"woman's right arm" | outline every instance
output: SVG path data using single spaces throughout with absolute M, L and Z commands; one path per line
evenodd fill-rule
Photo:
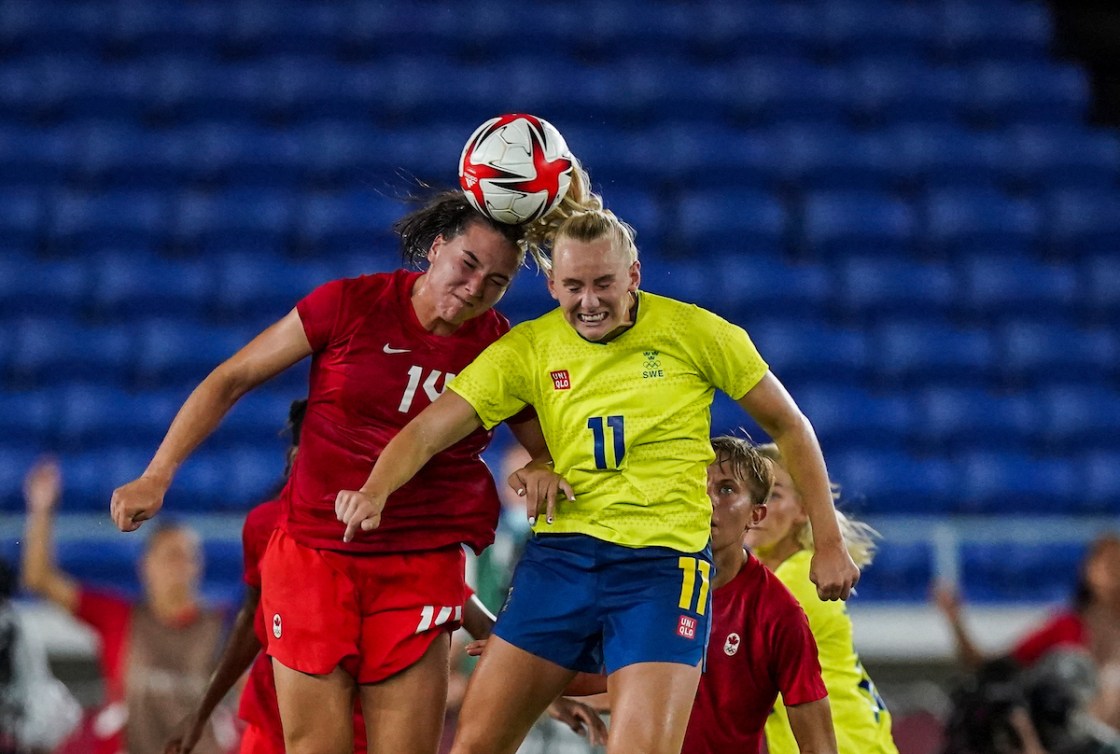
M 164 495 L 179 467 L 202 441 L 212 433 L 239 398 L 257 386 L 311 354 L 312 350 L 297 310 L 293 309 L 283 318 L 262 332 L 230 358 L 215 369 L 196 387 L 178 412 L 162 442 L 147 468 L 140 477 L 116 489 L 111 498 L 111 516 L 121 531 L 134 531 L 146 520 L 154 516 L 162 506 Z
M 61 495 L 61 476 L 57 463 L 49 459 L 42 459 L 34 465 L 25 478 L 24 491 L 27 513 L 21 556 L 21 579 L 25 589 L 47 599 L 72 613 L 79 607 L 79 587 L 76 581 L 57 567 L 54 554 L 53 537 L 53 525 L 54 511 Z

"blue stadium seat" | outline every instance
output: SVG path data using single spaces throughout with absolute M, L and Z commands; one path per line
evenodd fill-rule
M 963 581 L 962 590 L 964 598 L 970 602 L 1043 602 L 1050 603 L 1067 602 L 1073 598 L 1076 581 L 1085 550 L 1084 545 L 1043 540 L 1036 543 L 997 542 L 966 543 L 961 547 Z
M 1064 311 L 1075 302 L 1078 294 L 1077 271 L 1069 265 L 1046 264 L 1013 256 L 978 254 L 961 259 L 960 310 L 969 314 L 987 316 L 1048 316 Z
M 729 77 L 726 95 L 738 117 L 749 118 L 752 122 L 772 124 L 778 123 L 837 124 L 844 120 L 851 98 L 843 72 L 834 68 L 815 65 L 802 60 L 790 59 L 767 61 L 756 59 L 738 65 Z
M 117 487 L 139 476 L 146 467 L 154 451 L 153 447 L 135 447 L 128 445 L 114 445 L 107 448 L 90 449 L 61 453 L 59 457 L 65 491 L 61 510 L 68 512 L 85 512 L 106 513 L 112 492 Z
M 205 583 L 230 588 L 242 580 L 243 572 L 243 559 L 242 544 L 239 537 L 229 539 L 204 539 L 202 543 L 203 551 Z
M 11 512 L 23 512 L 26 508 L 23 496 L 23 485 L 24 477 L 39 454 L 47 449 L 43 446 L 34 446 L 29 442 L 21 442 L 17 437 L 2 437 L 0 444 L 0 511 Z
M 284 249 L 288 241 L 295 204 L 295 195 L 285 191 L 234 189 L 212 194 L 191 192 L 181 195 L 177 203 L 176 219 L 173 232 L 176 244 L 182 249 L 224 255 L 240 249 L 270 249 L 275 253 Z
M 1078 510 L 1088 513 L 1116 515 L 1120 512 L 1120 450 L 1114 449 L 1094 451 L 1084 455 L 1077 461 L 1077 474 L 1081 484 L 1079 488 L 1081 498 L 1078 505 Z
M 875 357 L 872 361 L 876 379 L 894 383 L 925 383 L 933 381 L 962 384 L 977 384 L 986 381 L 994 367 L 994 346 L 991 334 L 985 330 L 977 328 L 955 328 L 944 325 L 915 321 L 897 320 L 880 326 L 873 339 Z
M 910 176 L 910 183 L 933 191 L 951 189 L 978 189 L 995 190 L 1005 185 L 1010 179 L 1012 151 L 1003 134 L 974 132 L 956 125 L 940 124 L 908 124 L 893 127 L 886 131 L 884 138 L 890 145 L 899 172 Z
M 960 499 L 957 509 L 962 512 L 987 514 L 1060 512 L 1064 513 L 1075 507 L 1079 493 L 1074 464 L 1066 459 L 1034 456 L 1018 452 L 995 453 L 985 449 L 962 454 L 960 461 L 959 491 Z
M 156 193 L 129 191 L 116 193 L 90 194 L 69 191 L 58 196 L 53 203 L 49 233 L 52 246 L 61 250 L 87 252 L 113 246 L 157 248 L 165 236 L 170 218 L 170 208 L 165 198 Z
M 0 188 L 0 206 L 4 206 L 4 212 L 0 214 L 0 238 L 4 239 L 5 244 L 18 245 L 32 249 L 42 233 L 45 212 L 43 203 L 39 190 L 29 187 L 6 189 Z
M 45 261 L 28 254 L 10 253 L 0 259 L 0 313 L 11 317 L 76 315 L 83 309 L 91 286 L 91 272 L 89 264 L 80 259 L 53 260 Z
M 604 141 L 590 135 L 577 141 L 573 138 L 568 142 L 576 154 L 584 159 L 579 144 L 587 142 L 600 144 L 585 160 L 594 180 L 598 180 L 602 170 L 601 165 L 607 165 L 608 175 L 612 170 L 637 171 L 639 176 L 653 172 L 658 179 L 669 181 L 670 187 L 692 190 L 752 189 L 757 190 L 771 190 L 779 184 L 784 170 L 780 131 L 768 129 L 746 130 L 725 125 L 700 124 L 672 119 L 664 121 L 662 126 L 648 131 L 633 141 L 631 148 L 624 151 L 617 148 L 611 138 Z
M 238 328 L 207 325 L 191 320 L 151 318 L 141 324 L 136 335 L 137 339 L 135 364 L 137 384 L 144 390 L 177 382 L 199 382 L 203 377 L 247 343 L 253 333 L 247 332 L 245 327 Z
M 1003 125 L 1027 122 L 1077 123 L 1084 117 L 1090 99 L 1089 82 L 1080 67 L 1044 60 L 1036 63 L 1020 61 L 982 64 L 970 70 L 969 100 L 966 105 L 969 116 L 977 123 Z
M 868 336 L 860 330 L 831 327 L 816 321 L 800 321 L 789 319 L 759 320 L 748 323 L 748 329 L 756 345 L 775 373 L 783 380 L 792 383 L 805 379 L 855 380 L 864 376 L 872 357 Z
M 135 341 L 131 329 L 122 325 L 93 326 L 83 325 L 74 320 L 49 318 L 26 318 L 19 321 L 15 329 L 14 346 L 11 358 L 11 374 L 19 383 L 37 385 L 52 383 L 59 384 L 75 380 L 125 379 L 134 355 Z
M 334 268 L 327 262 L 296 263 L 240 254 L 225 257 L 217 265 L 215 298 L 218 312 L 227 317 L 253 316 L 269 324 L 285 315 L 304 297 L 319 285 L 337 277 Z
M 215 284 L 213 264 L 204 260 L 171 260 L 159 258 L 138 258 L 134 255 L 110 252 L 95 257 L 96 268 L 94 284 L 91 289 L 90 300 L 92 311 L 99 316 L 112 319 L 140 317 L 156 312 L 163 316 L 204 316 L 212 306 Z
M 636 188 L 619 187 L 610 191 L 608 196 L 604 197 L 606 207 L 632 226 L 637 232 L 636 241 L 642 256 L 657 256 L 664 246 L 664 235 L 668 230 L 670 223 L 666 206 L 653 192 Z
M 1036 398 L 1041 408 L 1043 420 L 1042 439 L 1050 444 L 1072 449 L 1080 449 L 1094 445 L 1115 449 L 1120 445 L 1120 392 L 1111 385 L 1099 384 L 1095 385 L 1061 384 L 1058 380 L 1076 380 L 1080 375 L 1064 372 L 1054 375 L 1055 382 L 1039 390 Z
M 756 245 L 744 244 L 741 251 L 721 253 L 709 266 L 710 287 L 707 294 L 693 301 L 701 305 L 714 307 L 739 322 L 749 323 L 761 317 L 778 317 L 785 316 L 807 322 L 824 309 L 829 297 L 828 276 L 823 266 L 810 262 L 795 264 L 757 252 Z
M 916 226 L 914 213 L 908 204 L 890 195 L 867 192 L 822 192 L 807 194 L 805 201 L 802 220 L 803 242 L 809 255 L 830 258 L 844 257 L 856 253 L 881 253 L 903 256 L 910 251 Z
M 722 248 L 740 249 L 753 254 L 777 256 L 784 246 L 789 214 L 782 202 L 774 194 L 745 190 L 697 190 L 683 195 L 679 201 L 677 230 L 682 243 L 692 254 L 702 257 L 712 254 Z
M 1120 312 L 1120 260 L 1113 250 L 1084 258 L 1079 263 L 1082 280 L 1080 305 L 1092 314 L 1108 323 Z
M 188 395 L 182 391 L 159 391 L 129 392 L 116 385 L 78 383 L 61 387 L 51 394 L 57 413 L 58 441 L 65 448 L 80 449 L 110 445 L 125 438 L 132 444 L 155 448 L 162 439 L 178 409 Z
M 929 599 L 929 587 L 933 579 L 933 554 L 928 543 L 919 542 L 882 540 L 877 543 L 877 549 L 872 564 L 864 568 L 858 584 L 858 601 L 895 601 L 923 603 Z
M 1041 59 L 1048 55 L 1048 47 L 1051 36 L 1050 14 L 1045 4 L 1037 2 L 1019 2 L 1015 0 L 1005 0 L 1001 2 L 975 2 L 971 0 L 954 0 L 936 4 L 935 28 L 939 31 L 941 54 L 954 59 L 969 58 L 985 59 L 990 58 L 1029 62 Z
M 1052 247 L 1064 255 L 1071 257 L 1097 252 L 1107 253 L 1120 247 L 1120 190 L 1069 189 L 1055 191 L 1046 198 L 1046 216 Z
M 374 248 L 393 248 L 397 242 L 391 231 L 393 223 L 407 212 L 411 207 L 381 191 L 369 190 L 351 190 L 343 192 L 308 194 L 301 203 L 296 221 L 296 236 L 299 244 L 308 254 L 345 253 Z
M 965 255 L 997 248 L 1028 253 L 1036 249 L 1041 225 L 1039 214 L 1034 203 L 1026 199 L 1013 198 L 1001 192 L 981 190 L 945 190 L 929 192 L 925 201 L 925 225 L 923 235 L 931 252 L 943 255 Z
M 931 452 L 944 453 L 948 448 L 1030 449 L 1036 445 L 1041 422 L 1040 411 L 1030 394 L 1002 395 L 974 388 L 943 387 L 934 385 L 923 389 L 914 402 L 919 419 L 915 422 L 918 438 Z
M 59 541 L 56 546 L 56 557 L 59 568 L 82 584 L 134 596 L 140 594 L 140 584 L 138 572 L 139 559 L 143 550 L 143 540 L 136 536 L 104 536 L 92 539 L 86 537 Z
M 826 459 L 831 480 L 841 486 L 841 507 L 852 511 L 858 517 L 876 513 L 917 514 L 933 513 L 943 514 L 952 509 L 953 499 L 960 486 L 960 472 L 943 458 L 914 456 L 904 452 L 875 448 L 832 451 Z
M 230 480 L 232 472 L 229 448 L 202 447 L 182 466 L 176 476 L 175 483 L 167 492 L 166 503 L 171 509 L 220 511 L 232 507 L 240 508 L 246 506 L 246 500 L 231 501 L 230 496 L 231 487 Z
M 850 108 L 857 119 L 883 127 L 888 127 L 900 124 L 955 124 L 963 117 L 965 93 L 964 75 L 960 70 L 951 68 L 933 68 L 921 61 L 911 61 L 894 57 L 886 57 L 881 59 L 855 60 L 847 73 L 852 88 Z M 922 92 L 922 97 L 916 97 L 914 92 Z
M 1047 126 L 1015 126 L 1008 130 L 1006 137 L 1011 147 L 1015 178 L 1035 189 L 1051 190 L 1057 187 L 1078 187 L 1113 190 L 1117 188 L 1117 176 L 1120 171 L 1120 138 L 1105 129 L 1090 130 L 1078 123 L 1058 123 Z
M 46 187 L 59 185 L 65 178 L 76 158 L 78 150 L 71 130 L 65 127 L 37 128 L 29 126 L 0 124 L 0 185 L 41 190 Z M 34 86 L 34 79 L 23 82 L 29 86 Z M 6 112 L 20 112 L 20 108 L 13 108 Z
M 958 295 L 957 284 L 950 270 L 944 265 L 914 262 L 902 257 L 861 256 L 849 255 L 842 259 L 830 290 L 835 304 L 843 314 L 854 317 L 876 317 L 886 314 L 915 314 L 925 316 L 935 315 L 947 311 L 956 301 Z
M 279 490 L 285 469 L 288 437 L 280 438 L 275 429 L 271 433 L 272 442 L 264 442 L 261 434 L 246 438 L 246 444 L 231 447 L 229 453 L 229 475 L 223 509 L 238 511 L 247 511 L 255 505 L 267 499 Z M 278 418 L 283 422 L 287 413 Z
M 812 383 L 797 388 L 795 398 L 799 406 L 811 421 L 825 451 L 865 448 L 896 449 L 901 441 L 913 434 L 917 418 L 913 401 L 903 393 L 872 393 L 863 388 L 832 383 Z
M 6 442 L 17 442 L 24 443 L 31 448 L 46 448 L 50 446 L 56 429 L 59 405 L 54 399 L 50 391 L 42 389 L 0 391 L 0 445 Z
M 1064 374 L 1081 380 L 1106 382 L 1120 362 L 1120 339 L 1112 327 L 1075 327 L 1058 322 L 1012 321 L 1003 327 L 1000 336 L 1002 342 L 1000 367 L 1004 374 L 1015 380 L 1038 384 L 1045 384 Z
M 815 36 L 814 47 L 841 60 L 873 56 L 892 56 L 900 59 L 925 57 L 933 52 L 936 39 L 936 20 L 931 6 L 900 3 L 883 3 L 872 0 L 839 2 L 815 7 L 820 22 L 814 26 Z

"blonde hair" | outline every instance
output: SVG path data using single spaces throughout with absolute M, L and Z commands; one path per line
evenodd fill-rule
M 602 197 L 592 191 L 589 175 L 580 162 L 573 156 L 574 169 L 568 192 L 559 205 L 542 218 L 525 225 L 521 245 L 525 252 L 533 257 L 539 268 L 547 273 L 551 272 L 552 263 L 551 254 L 558 240 L 564 238 L 582 241 L 593 241 L 609 237 L 612 243 L 626 252 L 631 262 L 637 259 L 634 229 L 604 207 Z
M 846 543 L 848 552 L 857 566 L 862 568 L 872 562 L 876 548 L 875 540 L 881 536 L 877 530 L 865 523 L 849 517 L 839 510 L 834 508 L 840 530 Z M 811 524 L 807 519 L 794 533 L 796 541 L 802 549 L 811 551 L 815 550 Z M 786 471 L 781 453 L 776 444 L 769 443 L 758 446 L 758 453 Z M 840 497 L 840 486 L 830 482 L 834 504 Z

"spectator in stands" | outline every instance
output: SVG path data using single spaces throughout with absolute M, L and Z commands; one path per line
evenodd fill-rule
M 956 592 L 950 585 L 939 583 L 934 586 L 934 602 L 946 618 L 955 638 L 958 658 L 968 669 L 977 670 L 991 662 L 1007 662 L 1018 668 L 1030 667 L 1055 649 L 1076 647 L 1089 653 L 1097 670 L 1096 684 L 1097 692 L 1089 706 L 1091 714 L 1114 729 L 1120 730 L 1120 535 L 1109 533 L 1097 538 L 1090 546 L 1082 565 L 1071 606 L 1050 617 L 1045 623 L 1022 638 L 1002 657 L 987 657 L 977 646 L 965 624 L 961 602 Z
M 414 484 L 396 494 L 378 530 L 353 539 L 335 516 L 332 503 L 338 488 L 359 485 L 391 436 L 441 393 L 446 382 L 510 327 L 493 308 L 533 247 L 523 227 L 499 224 L 471 208 L 461 191 L 442 193 L 395 224 L 406 263 L 425 267 L 326 283 L 299 302 L 292 311 L 215 369 L 187 399 L 143 475 L 113 492 L 112 518 L 123 531 L 132 531 L 157 513 L 176 470 L 243 394 L 301 360 L 312 356 L 309 399 L 299 454 L 282 497 L 285 513 L 261 563 L 263 609 L 288 754 L 349 754 L 352 748 L 352 700 L 357 691 L 367 723 L 368 750 L 424 754 L 438 748 L 447 697 L 449 633 L 460 622 L 464 596 L 464 544 L 479 552 L 491 542 L 499 508 L 493 477 L 479 458 L 491 435 L 480 429 L 436 457 Z M 538 422 L 528 410 L 509 421 L 517 440 L 536 453 L 544 446 Z M 563 203 L 551 215 L 581 206 L 587 182 L 577 174 Z
M 810 560 L 817 542 L 801 496 L 794 484 L 783 454 L 776 445 L 764 445 L 758 450 L 774 464 L 775 481 L 768 503 L 768 513 L 761 523 L 747 531 L 744 542 L 753 552 L 790 590 L 804 608 L 817 643 L 824 681 L 828 692 L 839 753 L 844 754 L 898 754 L 891 733 L 891 716 L 860 660 L 853 643 L 851 621 L 843 604 L 818 600 L 809 576 Z M 852 559 L 862 567 L 872 561 L 874 529 L 836 512 Z M 797 751 L 786 708 L 780 699 L 766 727 L 767 746 L 770 754 L 791 754 Z
M 530 405 L 540 414 L 550 452 L 521 471 L 530 511 L 537 514 L 535 530 L 515 573 L 512 590 L 467 694 L 453 752 L 512 752 L 536 719 L 578 671 L 608 670 L 612 697 L 611 746 L 652 753 L 680 751 L 704 656 L 711 554 L 709 547 L 711 507 L 705 492 L 706 469 L 710 459 L 710 404 L 716 387 L 731 395 L 787 448 L 822 539 L 812 567 L 823 599 L 846 598 L 859 573 L 843 545 L 828 490 L 824 466 L 812 428 L 766 365 L 743 330 L 700 308 L 639 291 L 640 269 L 632 229 L 608 211 L 598 208 L 574 214 L 557 229 L 548 286 L 560 307 L 507 333 L 464 370 L 435 402 L 389 442 L 363 486 L 340 490 L 335 509 L 352 537 L 376 528 L 388 496 L 404 485 L 444 447 L 478 429 L 490 427 Z M 567 495 L 561 516 L 555 516 L 556 497 Z
M 27 516 L 22 555 L 24 588 L 55 603 L 91 627 L 100 639 L 100 663 L 104 681 L 106 703 L 92 722 L 97 754 L 157 752 L 206 683 L 207 676 L 214 663 L 224 630 L 223 614 L 202 604 L 198 592 L 203 565 L 198 535 L 185 525 L 171 523 L 154 530 L 148 538 L 138 567 L 143 593 L 138 601 L 82 585 L 56 566 L 53 549 L 53 516 L 62 492 L 60 469 L 53 460 L 43 459 L 30 470 L 25 481 Z M 226 715 L 206 730 L 196 751 L 211 754 L 228 751 L 236 738 L 231 716 Z

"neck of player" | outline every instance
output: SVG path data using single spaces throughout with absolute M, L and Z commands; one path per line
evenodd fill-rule
M 747 552 L 739 542 L 732 542 L 728 546 L 713 550 L 713 563 L 716 574 L 712 582 L 711 589 L 717 589 L 728 583 L 738 575 L 747 560 Z

